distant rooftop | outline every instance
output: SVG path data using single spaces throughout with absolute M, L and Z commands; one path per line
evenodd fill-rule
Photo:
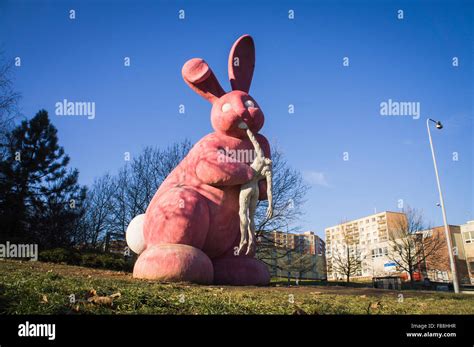
M 379 215 L 388 213 L 393 214 L 397 214 L 404 215 L 406 214 L 402 212 L 386 211 L 381 211 L 383 212 L 379 212 L 371 214 L 361 217 L 350 220 L 348 220 L 326 228 L 324 230 L 329 229 L 342 224 L 347 224 L 352 223 L 359 220 L 368 218 Z

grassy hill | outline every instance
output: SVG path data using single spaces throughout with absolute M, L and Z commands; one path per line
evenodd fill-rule
M 26 262 L 4 260 L 0 262 L 0 313 L 15 314 L 474 314 L 474 296 L 442 293 L 402 291 L 403 298 L 399 296 L 400 292 L 379 290 L 370 288 L 349 288 L 323 285 L 311 286 L 288 287 L 277 284 L 267 287 L 200 286 L 186 283 L 159 283 L 151 281 L 133 279 L 129 273 L 39 262 Z M 70 294 L 74 294 L 75 303 L 70 302 Z

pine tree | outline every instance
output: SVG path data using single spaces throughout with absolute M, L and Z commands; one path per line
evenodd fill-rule
M 41 110 L 30 121 L 24 121 L 10 132 L 6 146 L 6 158 L 0 164 L 0 219 L 2 235 L 1 239 L 19 242 L 35 242 L 44 247 L 68 246 L 73 236 L 74 228 L 81 211 L 81 205 L 85 195 L 85 189 L 78 185 L 78 171 L 67 168 L 70 159 L 58 143 L 57 130 L 50 122 L 47 111 Z

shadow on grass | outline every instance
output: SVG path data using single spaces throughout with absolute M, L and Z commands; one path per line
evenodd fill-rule
M 289 282 L 287 278 L 272 278 L 270 286 L 274 287 L 293 286 L 326 286 L 324 287 L 332 286 L 330 287 L 336 286 L 352 288 L 373 288 L 372 283 L 370 282 L 349 282 L 349 283 L 341 281 L 314 280 L 299 280 L 297 284 L 295 279 L 290 279 Z

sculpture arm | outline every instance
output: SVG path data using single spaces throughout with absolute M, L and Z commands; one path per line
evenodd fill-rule
M 268 202 L 267 215 L 266 213 L 267 218 L 271 218 L 273 215 L 273 197 L 272 190 L 273 192 L 272 175 L 272 170 L 271 165 L 265 175 L 266 177 L 267 192 Z
M 217 149 L 207 149 L 197 162 L 195 171 L 198 178 L 204 183 L 216 186 L 225 186 L 240 185 L 246 183 L 254 178 L 255 172 L 250 166 L 244 163 L 233 161 Z

